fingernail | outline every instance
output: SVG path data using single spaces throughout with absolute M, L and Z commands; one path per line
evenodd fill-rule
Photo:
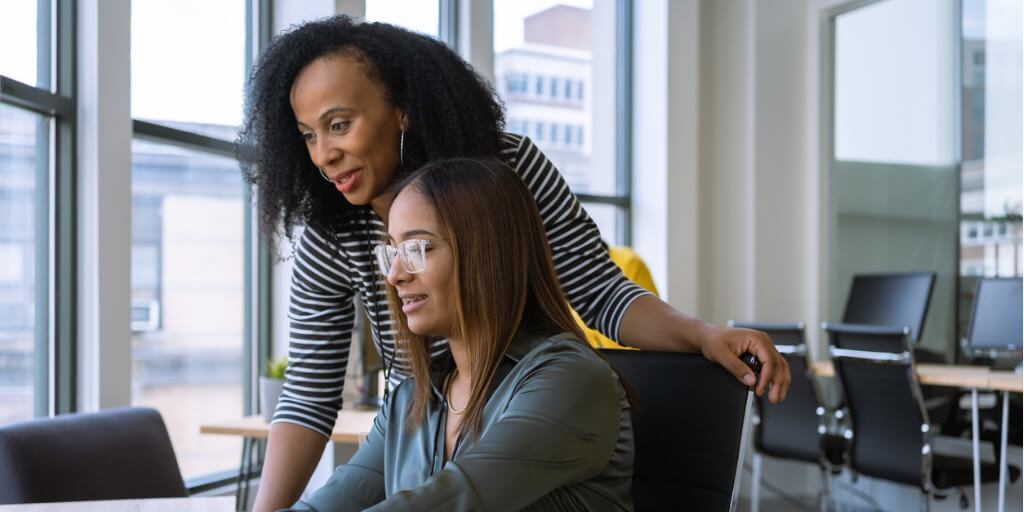
M 752 374 L 747 374 L 743 377 L 743 381 L 747 386 L 751 386 L 755 384 L 756 380 L 755 376 Z

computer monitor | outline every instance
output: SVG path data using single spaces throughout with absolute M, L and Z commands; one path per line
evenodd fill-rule
M 842 321 L 847 323 L 910 328 L 910 340 L 915 342 L 919 340 L 925 319 L 936 274 L 932 272 L 902 273 L 858 274 L 853 278 Z
M 1024 335 L 1022 335 L 1022 323 L 1024 316 L 1024 278 L 983 278 L 978 281 L 967 337 L 967 346 L 973 354 L 986 354 L 995 356 L 999 353 L 1021 351 L 1024 344 Z

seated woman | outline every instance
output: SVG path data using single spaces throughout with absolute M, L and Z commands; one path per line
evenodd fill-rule
M 538 208 L 522 180 L 508 166 L 495 160 L 452 159 L 428 165 L 399 184 L 388 217 L 388 241 L 374 250 L 389 284 L 388 295 L 401 340 L 411 359 L 413 374 L 388 395 L 366 440 L 348 464 L 339 467 L 323 488 L 295 506 L 295 510 L 337 511 L 360 510 L 632 510 L 633 439 L 628 397 L 612 367 L 584 342 L 558 284 Z M 432 359 L 429 349 L 433 337 L 446 337 L 451 354 Z

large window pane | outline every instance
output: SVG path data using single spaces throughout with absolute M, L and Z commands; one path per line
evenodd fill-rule
M 961 337 L 965 334 L 971 311 L 978 276 L 1022 276 L 1024 252 L 1022 248 L 1022 159 L 1022 97 L 1024 93 L 1021 76 L 1022 46 L 1022 4 L 1015 0 L 964 0 L 962 6 L 961 33 L 961 78 L 962 161 L 960 179 L 960 301 L 959 324 Z
M 2 5 L 2 14 L 0 18 L 0 50 L 0 74 L 31 85 L 41 85 L 37 83 L 38 27 L 38 0 L 7 0 Z
M 953 50 L 952 26 L 953 0 L 887 0 L 837 16 L 835 23 L 835 156 L 836 160 L 885 162 L 943 166 L 954 159 L 954 111 L 949 107 L 954 91 L 954 62 L 949 57 Z
M 236 466 L 241 443 L 231 437 L 199 435 L 199 424 L 243 415 L 242 377 L 244 294 L 244 188 L 235 160 L 144 141 L 133 142 L 132 197 L 132 312 L 133 350 L 132 403 L 158 408 L 167 424 L 185 479 Z
M 613 0 L 563 2 L 559 0 L 541 1 L 496 0 L 494 6 L 495 86 L 507 107 L 508 131 L 529 136 L 554 162 L 575 192 L 605 195 L 617 195 L 614 152 L 615 144 L 615 21 Z
M 131 23 L 132 117 L 178 127 L 178 123 L 193 123 L 190 130 L 211 135 L 219 135 L 221 126 L 237 126 L 241 119 L 243 83 L 245 76 L 245 0 L 224 0 L 212 2 L 205 0 L 150 1 L 134 0 L 131 5 L 132 15 Z M 212 134 L 200 125 L 214 125 Z
M 37 276 L 46 271 L 38 261 L 46 236 L 41 209 L 45 207 L 45 188 L 39 185 L 41 177 L 45 179 L 48 168 L 47 118 L 0 104 L 0 424 L 33 417 L 36 392 L 40 391 L 34 384 L 46 368 L 35 360 L 42 354 L 36 351 L 36 333 L 40 316 L 45 319 L 45 311 L 37 310 Z
M 394 24 L 437 38 L 439 33 L 439 0 L 366 0 L 366 20 Z
M 833 88 L 832 92 L 834 153 L 829 170 L 829 320 L 841 319 L 853 275 L 863 273 L 933 271 L 937 277 L 920 343 L 930 349 L 950 355 L 955 354 L 957 184 L 954 52 L 955 45 L 954 0 L 887 0 L 848 10 L 834 18 Z

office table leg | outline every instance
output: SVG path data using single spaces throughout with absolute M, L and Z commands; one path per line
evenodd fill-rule
M 250 477 L 251 465 L 251 453 L 254 440 L 248 437 L 243 437 L 242 458 L 241 465 L 239 471 L 239 478 L 238 485 L 236 489 L 236 503 L 235 510 L 239 512 L 244 512 L 247 510 L 248 498 L 248 486 Z
M 999 483 L 998 512 L 1005 512 L 1006 485 L 1007 479 L 1007 456 L 1008 434 L 1007 430 L 1008 424 L 1008 416 L 1009 392 L 1005 390 L 1002 394 L 1003 401 L 1001 427 L 1000 465 L 999 472 Z
M 971 388 L 972 432 L 972 442 L 974 489 L 974 508 L 976 512 L 981 512 L 981 491 L 980 487 L 981 483 L 980 458 L 979 423 L 979 415 L 978 392 L 977 388 Z

